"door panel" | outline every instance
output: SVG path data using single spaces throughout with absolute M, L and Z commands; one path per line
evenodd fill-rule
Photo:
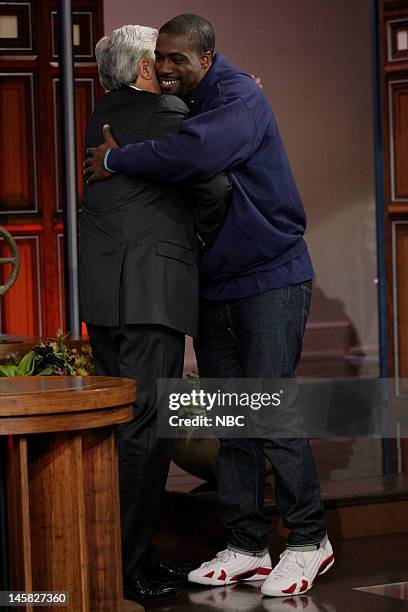
M 389 81 L 390 138 L 391 154 L 391 169 L 392 192 L 391 194 L 393 202 L 404 201 L 408 203 L 408 78 L 395 81 L 393 80 Z
M 7 323 L 7 333 L 19 335 L 41 336 L 43 332 L 42 317 L 42 303 L 41 288 L 42 284 L 40 251 L 41 241 L 40 235 L 31 235 L 29 236 L 14 236 L 18 246 L 20 257 L 20 269 L 18 278 L 13 288 L 4 300 L 2 314 Z M 5 264 L 3 272 L 3 279 L 7 278 L 10 272 L 10 266 Z M 2 246 L 3 255 L 6 249 Z
M 34 73 L 26 73 L 2 72 L 0 76 L 0 150 L 6 153 L 0 157 L 0 210 L 3 212 L 22 213 L 38 211 L 36 165 L 36 144 L 34 102 Z

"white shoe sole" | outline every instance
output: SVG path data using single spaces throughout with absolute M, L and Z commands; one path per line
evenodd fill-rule
M 260 567 L 262 568 L 257 568 L 243 572 L 237 576 L 228 577 L 228 574 L 221 578 L 219 577 L 193 574 L 195 575 L 188 574 L 188 581 L 190 582 L 210 586 L 222 586 L 236 583 L 242 581 L 264 581 L 273 569 L 270 567 Z M 226 571 L 221 570 L 220 576 Z M 207 573 L 210 574 L 212 570 Z
M 311 589 L 317 577 L 327 572 L 334 564 L 334 556 L 332 553 L 320 566 L 313 580 L 310 582 L 303 580 L 301 584 L 294 583 L 296 587 L 292 588 L 293 584 L 286 589 L 280 589 L 274 588 L 265 584 L 261 587 L 261 592 L 263 595 L 275 597 L 288 597 L 298 595 L 302 595 Z

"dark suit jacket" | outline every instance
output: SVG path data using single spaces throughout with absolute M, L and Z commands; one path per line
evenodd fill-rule
M 80 307 L 82 319 L 89 323 L 104 326 L 119 326 L 119 309 L 121 286 L 123 302 L 123 322 L 127 324 L 160 324 L 193 336 L 197 334 L 198 308 L 198 258 L 194 224 L 196 198 L 212 211 L 220 202 L 223 211 L 230 192 L 230 184 L 226 175 L 217 177 L 205 185 L 199 185 L 193 194 L 187 190 L 151 181 L 147 178 L 130 178 L 120 173 L 108 180 L 84 187 L 84 201 L 80 217 L 79 263 Z M 115 137 L 121 145 L 152 139 L 158 139 L 169 133 L 175 133 L 189 111 L 181 100 L 173 96 L 163 96 L 127 88 L 105 94 L 97 104 L 86 131 L 86 147 L 98 145 L 102 140 L 102 125 L 109 122 Z

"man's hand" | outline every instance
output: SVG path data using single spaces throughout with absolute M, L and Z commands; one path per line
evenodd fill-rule
M 255 82 L 260 88 L 260 89 L 264 89 L 263 88 L 262 82 L 260 77 L 257 77 L 253 74 L 249 75 L 252 77 Z
M 104 158 L 107 150 L 118 147 L 119 145 L 115 139 L 114 139 L 109 125 L 105 124 L 103 127 L 103 133 L 105 142 L 99 146 L 94 148 L 87 148 L 86 153 L 87 157 L 83 164 L 84 170 L 83 172 L 88 184 L 107 179 L 112 177 L 115 174 L 106 170 L 104 166 Z

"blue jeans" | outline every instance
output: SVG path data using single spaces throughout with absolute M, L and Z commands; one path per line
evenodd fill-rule
M 270 460 L 274 471 L 277 510 L 289 532 L 288 547 L 318 545 L 327 534 L 319 484 L 308 439 L 220 439 L 218 488 L 221 518 L 228 532 L 230 548 L 249 554 L 259 554 L 267 548 L 267 535 L 273 525 L 264 511 L 265 456 Z M 301 354 L 302 342 L 311 303 L 311 281 L 228 302 L 202 300 L 200 334 L 195 346 L 200 376 L 204 378 L 268 378 L 293 377 Z

